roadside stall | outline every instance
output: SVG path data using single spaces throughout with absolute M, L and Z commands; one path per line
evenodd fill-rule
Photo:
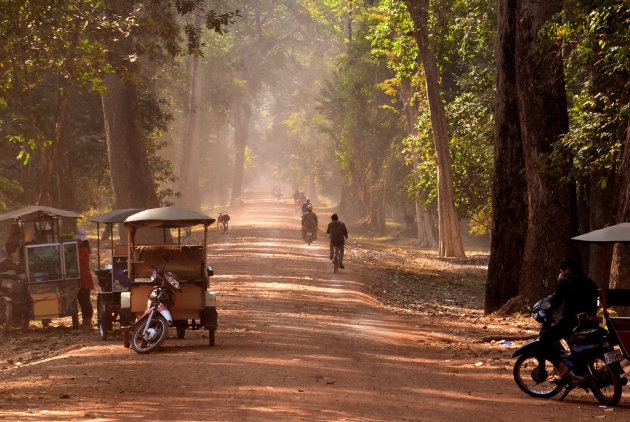
M 122 224 L 126 218 L 143 210 L 136 208 L 115 210 L 93 217 L 88 220 L 97 224 L 97 254 L 98 258 L 97 268 L 94 272 L 97 276 L 100 290 L 97 294 L 97 321 L 100 337 L 104 342 L 113 330 L 114 325 L 119 319 L 121 291 L 127 291 L 128 282 L 127 275 L 127 264 L 128 240 L 127 231 Z M 102 262 L 102 252 L 108 242 L 111 253 L 109 258 Z M 102 234 L 109 234 L 109 242 L 100 238 Z M 101 224 L 105 226 L 101 235 Z
M 10 256 L 6 257 L 15 268 L 0 273 L 0 331 L 27 327 L 30 320 L 40 320 L 45 328 L 51 318 L 71 316 L 73 320 L 73 327 L 78 328 L 76 298 L 80 285 L 78 243 L 72 238 L 74 230 L 62 231 L 64 226 L 75 227 L 79 214 L 69 211 L 43 206 L 31 206 L 0 215 L 0 224 L 8 226 L 8 239 L 3 239 L 3 246 L 13 244 L 17 249 L 15 257 Z
M 138 322 L 137 317 L 141 317 L 147 308 L 147 301 L 155 287 L 153 273 L 158 266 L 163 271 L 173 272 L 182 288 L 174 293 L 174 302 L 170 312 L 172 316 L 172 325 L 176 328 L 178 337 L 183 338 L 187 329 L 195 330 L 206 329 L 209 333 L 209 345 L 214 346 L 217 325 L 216 294 L 208 290 L 209 286 L 209 277 L 214 274 L 207 262 L 207 227 L 216 221 L 206 215 L 195 211 L 172 207 L 162 207 L 143 211 L 132 215 L 125 220 L 124 224 L 128 231 L 128 290 L 121 293 L 120 321 L 123 332 L 123 343 L 126 348 L 130 346 L 131 333 Z M 191 245 L 191 237 L 187 238 L 187 244 L 182 244 L 181 230 L 201 225 L 203 229 L 201 240 Z M 161 233 L 160 242 L 155 242 L 155 235 L 151 244 L 142 241 L 139 237 L 141 229 L 158 229 Z

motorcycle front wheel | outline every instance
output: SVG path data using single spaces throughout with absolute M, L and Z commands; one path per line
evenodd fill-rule
M 519 388 L 526 393 L 531 396 L 539 398 L 549 398 L 559 393 L 564 388 L 562 384 L 551 382 L 554 369 L 553 365 L 547 360 L 540 361 L 536 356 L 531 356 L 521 355 L 514 364 L 513 373 L 515 381 Z
M 13 307 L 12 302 L 5 297 L 0 297 L 0 332 L 7 331 L 10 329 L 13 316 Z
M 143 333 L 148 320 L 148 318 L 141 321 L 134 329 L 131 340 L 131 345 L 134 351 L 140 354 L 145 354 L 150 353 L 158 348 L 162 344 L 166 337 L 168 329 L 168 325 L 166 319 L 160 315 L 154 315 L 149 326 L 146 336 L 143 337 Z
M 602 355 L 598 355 L 588 362 L 588 366 L 591 377 L 591 389 L 594 396 L 602 405 L 611 406 L 618 404 L 622 394 L 622 385 L 620 377 L 605 361 Z

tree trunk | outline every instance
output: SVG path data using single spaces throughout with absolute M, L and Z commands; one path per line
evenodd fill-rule
M 436 155 L 438 187 L 439 244 L 439 256 L 444 257 L 464 257 L 465 255 L 458 219 L 454 205 L 454 197 L 451 170 L 451 165 L 448 141 L 449 142 L 445 111 L 439 88 L 438 74 L 435 56 L 429 44 L 427 24 L 428 0 L 417 1 L 405 0 L 406 4 L 415 27 L 414 37 L 418 46 L 426 81 L 427 96 L 430 112 Z
M 235 140 L 235 159 L 234 176 L 232 188 L 231 203 L 232 206 L 238 206 L 240 201 L 243 186 L 243 182 L 245 158 L 245 153 L 248 137 L 248 128 L 251 115 L 249 104 L 237 102 L 233 109 L 234 116 Z
M 630 221 L 630 117 L 626 129 L 626 136 L 623 148 L 621 160 L 618 171 L 618 176 L 620 191 L 617 219 L 618 223 Z M 627 247 L 623 245 L 617 244 L 614 247 L 610 275 L 610 287 L 615 288 L 630 288 L 630 261 L 627 257 Z
M 70 86 L 70 81 L 66 78 L 62 78 L 63 82 L 59 90 L 56 116 L 54 129 L 51 146 L 41 148 L 40 155 L 40 160 L 42 167 L 42 172 L 40 176 L 39 194 L 35 205 L 51 205 L 50 196 L 50 190 L 51 178 L 55 170 L 57 152 L 61 141 L 62 132 L 65 122 Z
M 520 3 L 517 16 L 515 62 L 520 131 L 522 141 L 526 172 L 528 203 L 527 235 L 518 292 L 529 299 L 537 299 L 555 288 L 559 262 L 565 257 L 578 255 L 569 240 L 576 232 L 577 226 L 575 184 L 562 181 L 568 174 L 568 165 L 552 167 L 546 160 L 552 146 L 568 129 L 568 119 L 561 52 L 559 48 L 553 46 L 540 53 L 538 33 L 544 23 L 562 8 L 562 0 L 551 0 L 544 2 L 529 0 Z
M 104 116 L 105 131 L 114 201 L 115 208 L 149 208 L 158 207 L 159 203 L 152 174 L 149 166 L 143 131 L 142 132 L 140 113 L 137 95 L 137 88 L 131 81 L 124 81 L 117 75 L 107 75 L 104 80 L 108 91 L 101 96 Z
M 192 62 L 190 69 L 190 86 L 188 94 L 188 114 L 186 118 L 186 124 L 182 141 L 182 159 L 179 179 L 183 205 L 192 209 L 200 209 L 199 172 L 197 159 L 199 152 L 199 122 L 200 104 L 198 89 L 199 91 L 199 65 L 200 57 L 195 55 L 190 58 Z
M 527 229 L 527 194 L 516 90 L 515 47 L 516 11 L 517 0 L 500 0 L 498 4 L 497 53 L 497 84 L 494 137 L 494 168 L 492 192 L 493 213 L 492 217 L 491 250 L 485 292 L 485 312 L 489 313 L 497 310 L 510 299 L 518 295 L 518 287 Z
M 405 127 L 407 136 L 416 136 L 417 132 L 415 128 L 419 118 L 418 108 L 413 102 L 413 92 L 410 78 L 404 77 L 401 80 L 401 100 L 403 104 L 403 110 L 405 117 Z M 414 200 L 418 235 L 418 240 L 421 247 L 427 247 L 432 248 L 436 246 L 437 242 L 434 235 L 432 226 L 427 223 L 429 222 L 427 210 L 417 199 Z M 414 170 L 419 164 L 419 160 L 417 156 L 411 158 Z

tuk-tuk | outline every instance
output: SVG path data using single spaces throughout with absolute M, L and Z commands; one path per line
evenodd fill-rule
M 126 218 L 143 210 L 136 208 L 130 208 L 111 211 L 97 216 L 91 217 L 88 221 L 97 223 L 97 247 L 98 265 L 95 272 L 100 290 L 97 294 L 97 324 L 100 336 L 103 341 L 107 339 L 119 317 L 121 292 L 127 290 L 128 281 L 127 276 L 127 254 L 128 250 L 126 229 L 122 225 Z M 101 236 L 100 224 L 104 224 L 103 237 L 109 236 L 111 255 L 108 263 L 101 264 L 101 256 L 102 242 L 108 243 Z M 118 227 L 119 233 L 115 232 Z
M 3 256 L 13 262 L 14 269 L 0 273 L 0 331 L 27 327 L 30 320 L 41 320 L 43 328 L 47 326 L 51 318 L 71 316 L 74 329 L 79 327 L 76 299 L 80 286 L 78 243 L 72 237 L 76 221 L 72 222 L 62 219 L 77 220 L 81 215 L 70 211 L 41 206 L 31 206 L 0 215 L 0 224 L 5 223 L 10 226 L 9 234 L 5 242 L 10 242 L 17 247 L 16 258 Z M 62 233 L 62 220 L 70 227 L 67 235 Z M 18 259 L 17 266 L 14 259 Z
M 216 293 L 209 291 L 209 277 L 214 274 L 207 262 L 207 238 L 208 226 L 215 222 L 215 219 L 196 211 L 173 207 L 163 207 L 143 211 L 127 217 L 124 224 L 128 231 L 128 251 L 127 256 L 128 290 L 121 293 L 120 306 L 120 322 L 123 333 L 123 344 L 126 348 L 130 347 L 131 331 L 137 316 L 142 315 L 147 307 L 147 300 L 153 287 L 150 278 L 154 267 L 160 267 L 176 274 L 182 290 L 175 293 L 174 304 L 170 310 L 178 338 L 183 338 L 187 329 L 197 330 L 203 328 L 209 331 L 209 345 L 214 346 L 217 326 Z M 202 244 L 182 244 L 182 229 L 190 228 L 203 225 Z M 139 237 L 141 229 L 159 229 L 161 235 L 158 240 L 154 235 L 150 242 L 141 241 Z M 186 243 L 190 243 L 190 236 Z

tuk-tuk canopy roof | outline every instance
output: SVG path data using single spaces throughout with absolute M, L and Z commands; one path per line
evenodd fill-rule
M 141 208 L 129 208 L 125 209 L 113 210 L 112 211 L 96 216 L 90 218 L 87 220 L 91 222 L 102 223 L 123 223 L 128 217 L 141 211 Z
M 197 211 L 174 207 L 163 207 L 159 208 L 149 209 L 129 216 L 124 222 L 125 226 L 170 228 L 194 226 L 199 224 L 210 225 L 217 220 Z
M 572 238 L 572 240 L 584 242 L 597 243 L 630 243 L 630 223 L 620 223 L 620 224 L 597 230 L 578 236 Z
M 23 221 L 35 221 L 39 220 L 43 217 L 49 217 L 80 218 L 81 216 L 75 212 L 43 206 L 31 206 L 8 212 L 0 215 L 0 221 L 20 219 Z

